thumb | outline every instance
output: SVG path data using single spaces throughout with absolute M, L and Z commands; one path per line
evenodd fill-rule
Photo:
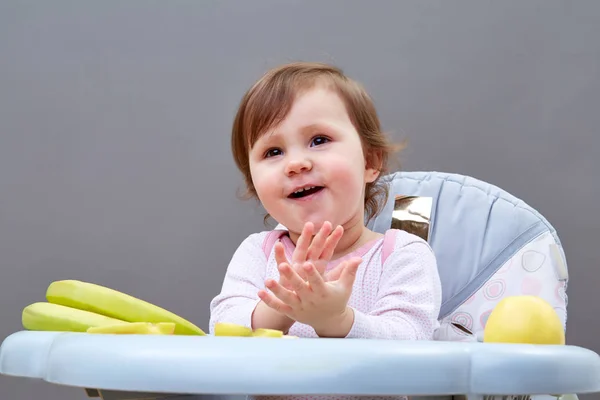
M 325 281 L 334 281 L 338 280 L 341 275 L 341 273 L 344 269 L 345 268 L 345 264 L 346 263 L 342 262 L 324 275 Z
M 327 266 L 325 262 L 320 262 L 320 261 L 318 262 L 314 262 L 313 264 L 318 273 L 322 276 L 326 276 L 325 271 Z
M 340 283 L 347 289 L 351 289 L 354 283 L 356 276 L 356 274 L 362 260 L 359 258 L 354 258 L 345 262 L 344 268 L 339 279 Z
M 361 262 L 362 264 L 362 258 L 360 257 L 353 257 L 353 258 L 344 262 L 342 262 L 338 265 L 332 270 L 325 274 L 325 280 L 328 281 L 337 281 L 346 267 L 349 261 L 350 262 L 357 262 L 359 266 Z

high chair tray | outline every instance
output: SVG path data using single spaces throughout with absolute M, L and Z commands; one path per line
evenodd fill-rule
M 600 392 L 600 355 L 587 349 L 571 346 L 544 346 L 446 342 L 428 342 L 346 339 L 288 339 L 199 336 L 110 335 L 78 333 L 21 331 L 7 337 L 0 348 L 0 373 L 11 376 L 39 379 L 56 384 L 103 390 L 187 394 L 354 394 L 386 395 L 401 394 L 424 395 L 464 394 L 558 394 Z

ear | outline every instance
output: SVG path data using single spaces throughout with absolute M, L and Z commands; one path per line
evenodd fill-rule
M 375 181 L 379 177 L 382 167 L 382 154 L 381 150 L 372 150 L 366 158 L 365 169 L 365 183 L 371 183 Z
M 375 169 L 369 168 L 368 167 L 365 171 L 365 183 L 371 183 L 375 181 L 379 175 L 380 173 L 380 171 Z

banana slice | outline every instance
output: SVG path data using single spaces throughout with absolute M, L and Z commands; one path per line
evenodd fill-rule
M 86 332 L 93 334 L 138 334 L 161 335 L 173 335 L 176 327 L 175 323 L 169 322 L 156 323 L 136 322 L 135 323 L 131 323 L 112 325 L 94 327 L 90 327 Z
M 262 328 L 257 328 L 259 329 L 254 330 L 252 336 L 257 337 L 266 337 L 277 338 L 281 338 L 284 336 L 282 331 L 278 330 Z
M 236 324 L 230 323 L 226 323 L 220 322 L 222 323 L 216 323 L 214 329 L 214 336 L 237 336 L 248 337 L 252 336 L 253 332 L 251 328 L 244 326 Z

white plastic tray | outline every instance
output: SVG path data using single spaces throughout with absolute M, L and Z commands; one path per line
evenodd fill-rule
M 546 346 L 443 342 L 427 342 L 343 339 L 283 339 L 200 336 L 98 335 L 79 333 L 21 331 L 7 337 L 0 348 L 0 374 L 44 380 L 56 384 L 113 391 L 191 394 L 329 394 L 352 395 L 547 394 L 560 394 L 600 392 L 600 356 L 593 351 L 573 346 Z

